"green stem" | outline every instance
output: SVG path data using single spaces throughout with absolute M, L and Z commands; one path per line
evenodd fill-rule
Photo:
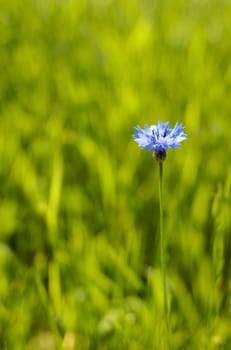
M 55 349 L 60 350 L 64 350 L 64 348 L 62 344 L 62 337 L 59 330 L 57 325 L 49 298 L 49 297 L 45 288 L 39 272 L 35 270 L 35 280 L 37 287 L 38 291 L 38 295 L 41 301 L 41 305 L 42 305 L 46 314 L 49 324 L 54 336 L 55 345 Z
M 166 278 L 166 273 L 165 252 L 165 237 L 163 227 L 163 161 L 159 160 L 159 198 L 160 220 L 160 249 L 161 269 L 162 283 L 163 287 L 164 307 L 164 314 L 167 331 L 168 347 L 171 348 L 170 343 L 170 319 L 169 321 L 170 315 L 170 311 L 168 305 L 167 297 Z

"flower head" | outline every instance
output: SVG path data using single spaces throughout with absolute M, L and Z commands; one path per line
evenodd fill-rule
M 134 128 L 136 132 L 133 136 L 134 139 L 142 149 L 146 149 L 154 152 L 156 159 L 161 161 L 166 158 L 166 152 L 168 148 L 180 148 L 180 142 L 186 139 L 187 135 L 184 132 L 184 127 L 177 122 L 172 130 L 169 126 L 169 122 L 164 123 L 159 121 L 157 125 L 150 125 L 152 126 L 145 125 L 143 130 L 138 126 Z

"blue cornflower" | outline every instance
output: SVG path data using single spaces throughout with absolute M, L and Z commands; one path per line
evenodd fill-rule
M 169 126 L 169 122 L 164 123 L 159 121 L 157 125 L 150 125 L 152 126 L 145 125 L 143 130 L 138 126 L 134 128 L 136 132 L 133 136 L 134 139 L 138 144 L 141 148 L 146 149 L 151 151 L 152 150 L 157 160 L 164 160 L 166 157 L 166 152 L 168 148 L 180 148 L 180 142 L 186 139 L 187 135 L 184 132 L 184 128 L 182 124 L 176 123 L 172 130 Z

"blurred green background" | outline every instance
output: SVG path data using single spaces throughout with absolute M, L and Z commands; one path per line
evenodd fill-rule
M 170 121 L 172 127 L 177 120 L 185 125 L 188 138 L 179 150 L 169 152 L 164 171 L 164 222 L 167 239 L 167 266 L 168 286 L 171 296 L 172 349 L 231 349 L 231 312 L 230 283 L 231 245 L 230 228 L 231 144 L 230 140 L 231 84 L 231 0 L 156 0 L 0 0 L 0 253 L 0 349 L 8 350 L 99 349 L 107 350 L 130 349 L 168 349 L 163 334 L 162 302 L 159 263 L 158 167 L 151 154 L 138 148 L 131 136 L 135 125 L 156 124 L 158 120 Z

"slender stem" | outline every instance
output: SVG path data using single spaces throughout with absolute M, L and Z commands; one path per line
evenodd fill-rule
M 58 328 L 58 326 L 55 320 L 54 314 L 51 306 L 48 294 L 41 278 L 40 274 L 36 269 L 35 271 L 35 281 L 37 286 L 38 292 L 38 294 L 47 317 L 49 324 L 54 336 L 55 345 L 55 349 L 61 350 L 65 350 L 62 344 L 62 337 Z
M 162 283 L 163 287 L 164 307 L 164 314 L 167 331 L 168 345 L 170 350 L 171 347 L 170 344 L 170 333 L 169 310 L 167 298 L 166 277 L 166 273 L 165 252 L 165 238 L 163 226 L 163 161 L 159 160 L 159 198 L 160 220 L 160 249 L 161 269 Z

